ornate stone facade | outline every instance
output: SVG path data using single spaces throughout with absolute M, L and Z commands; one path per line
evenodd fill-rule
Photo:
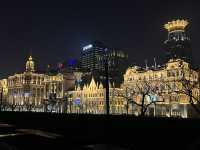
M 35 108 L 40 108 L 41 111 L 42 106 L 45 100 L 48 100 L 50 97 L 56 99 L 62 99 L 63 97 L 63 75 L 61 74 L 48 75 L 44 73 L 37 73 L 35 70 L 35 64 L 31 55 L 26 63 L 26 71 L 22 73 L 16 74 L 13 75 L 8 77 L 7 82 L 7 100 L 8 104 L 13 105 L 17 106 L 15 107 L 20 107 L 28 105 L 31 106 L 31 104 Z
M 145 83 L 146 85 L 151 87 L 156 85 L 158 89 L 156 90 L 157 96 L 157 101 L 156 105 L 156 109 L 155 109 L 155 105 L 150 106 L 149 109 L 149 113 L 151 108 L 153 108 L 155 113 L 157 113 L 153 115 L 166 116 L 176 116 L 185 117 L 185 118 L 191 115 L 190 112 L 191 112 L 190 97 L 186 94 L 184 93 L 186 92 L 183 86 L 183 79 L 185 79 L 190 82 L 198 82 L 199 80 L 199 73 L 198 71 L 191 68 L 190 64 L 180 59 L 170 59 L 164 66 L 150 69 L 148 68 L 143 69 L 138 67 L 132 67 L 128 68 L 124 76 L 124 82 L 122 85 L 122 89 L 125 91 L 128 87 L 133 93 L 137 87 Z M 199 88 L 193 88 L 191 89 L 194 96 L 198 96 L 199 94 Z M 135 98 L 135 99 L 139 104 L 140 102 L 140 98 Z M 152 94 L 153 93 L 148 93 L 148 95 Z M 148 98 L 149 97 L 146 97 L 146 102 Z M 197 85 L 198 86 L 199 82 Z
M 99 83 L 95 82 L 94 78 L 92 77 L 91 81 L 89 84 L 85 84 L 83 87 L 77 86 L 74 91 L 69 91 L 68 94 L 70 98 L 69 101 L 68 112 L 75 113 L 85 113 L 104 114 L 105 112 L 105 97 L 106 93 L 105 88 L 104 88 L 102 83 L 101 82 Z M 110 84 L 109 92 L 110 106 L 110 112 L 113 114 L 122 114 L 125 112 L 124 107 L 124 103 L 123 98 L 115 96 L 114 91 L 116 90 L 113 85 Z
M 1 80 L 0 81 L 0 90 L 2 101 L 3 102 L 5 102 L 7 98 L 8 92 L 8 88 L 7 83 L 8 85 L 7 80 L 8 79 L 3 79 Z

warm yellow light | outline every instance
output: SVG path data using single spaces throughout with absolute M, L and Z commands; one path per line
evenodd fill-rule
M 187 20 L 178 20 L 180 19 L 174 21 L 168 22 L 168 23 L 164 25 L 164 28 L 168 30 L 168 32 L 179 30 L 184 30 L 185 28 L 189 23 Z

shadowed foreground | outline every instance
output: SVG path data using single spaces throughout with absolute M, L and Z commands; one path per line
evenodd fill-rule
M 0 132 L 1 134 L 0 139 L 2 139 L 0 144 L 5 147 L 11 145 L 20 149 L 64 149 L 75 149 L 147 149 L 197 149 L 200 144 L 200 119 L 187 119 L 165 118 L 142 118 L 130 116 L 124 116 L 88 115 L 66 114 L 31 113 L 17 112 L 0 112 Z

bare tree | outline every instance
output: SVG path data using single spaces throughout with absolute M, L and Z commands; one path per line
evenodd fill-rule
M 126 87 L 124 88 L 126 89 L 116 90 L 115 95 L 122 97 L 126 102 L 126 110 L 128 115 L 129 108 L 129 104 L 132 104 L 137 106 L 140 110 L 140 116 L 145 116 L 148 109 L 150 105 L 155 104 L 159 102 L 164 102 L 164 98 L 162 96 L 162 92 L 163 92 L 160 88 L 158 82 L 155 82 L 153 83 L 149 81 L 143 80 L 144 81 L 139 81 L 135 82 L 132 86 Z
M 17 104 L 13 103 L 11 104 L 9 104 L 9 109 L 10 107 L 11 111 L 14 111 L 17 106 Z
M 25 107 L 26 111 L 32 111 L 35 105 L 34 101 L 29 98 L 25 100 L 24 101 L 23 106 Z
M 198 113 L 200 113 L 200 80 L 200 76 L 199 71 L 198 71 L 191 69 L 191 67 L 186 68 L 182 67 L 181 70 L 181 75 L 178 77 L 174 77 L 173 86 L 173 87 L 168 84 L 168 88 L 172 91 L 170 92 L 174 92 L 178 94 L 182 94 L 188 97 L 188 101 L 191 105 L 196 111 Z
M 12 110 L 10 111 L 14 111 L 17 106 L 16 99 L 16 97 L 13 97 L 12 102 L 9 102 L 8 107 Z

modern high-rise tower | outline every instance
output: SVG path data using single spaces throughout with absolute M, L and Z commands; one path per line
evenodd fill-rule
M 190 62 L 191 60 L 191 50 L 190 39 L 187 35 L 185 31 L 185 30 L 189 23 L 187 20 L 179 20 L 179 19 L 174 21 L 168 22 L 168 23 L 164 25 L 164 27 L 168 32 L 168 38 L 165 42 L 164 41 L 166 50 L 167 58 L 168 60 L 172 58 L 180 58 L 185 60 L 186 61 Z
M 106 48 L 103 43 L 99 42 L 100 41 L 96 41 L 84 47 L 83 48 L 81 52 L 81 65 L 82 69 L 87 70 L 93 71 L 98 70 L 99 70 L 103 69 L 101 65 L 99 64 L 98 59 L 99 57 L 104 55 L 105 53 L 105 48 Z
M 108 47 L 110 46 L 105 46 L 105 44 L 99 41 L 96 41 L 84 47 L 83 48 L 81 52 L 81 68 L 83 72 L 91 72 L 93 76 L 94 76 L 96 81 L 103 80 L 105 79 L 105 71 L 106 73 L 105 65 L 107 59 L 108 63 L 108 70 L 109 78 L 110 82 L 114 82 L 116 85 L 120 85 L 123 79 L 123 75 L 128 67 L 128 54 L 127 54 L 123 51 L 119 49 Z

